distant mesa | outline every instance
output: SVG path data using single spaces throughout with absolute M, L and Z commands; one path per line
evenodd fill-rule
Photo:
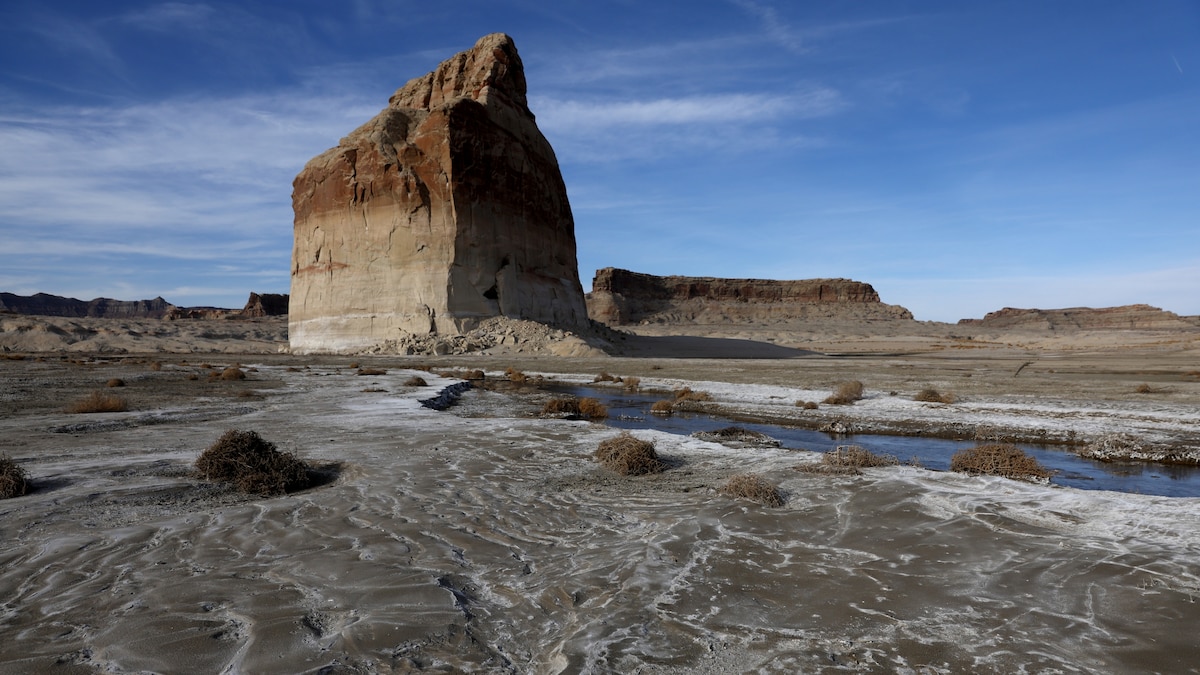
M 786 323 L 798 320 L 837 320 L 848 321 L 913 320 L 913 314 L 903 307 L 882 303 L 878 294 L 870 284 L 844 279 L 776 280 L 675 276 L 655 276 L 611 267 L 598 270 L 593 281 L 593 289 L 587 298 L 589 315 L 595 320 L 613 326 L 643 324 L 739 324 Z
M 1099 309 L 1084 307 L 1057 309 L 1028 309 L 1006 308 L 986 314 L 982 319 L 962 319 L 957 324 L 997 329 L 1044 330 L 1109 330 L 1113 329 L 1164 330 L 1194 329 L 1200 326 L 1200 317 L 1186 317 L 1145 304 L 1136 304 Z
M 528 320 L 567 329 L 588 326 L 584 295 L 578 276 L 574 222 L 555 154 L 527 106 L 524 70 L 513 40 L 504 34 L 492 34 L 396 91 L 383 111 L 307 164 L 293 183 L 294 230 L 289 321 L 290 345 L 294 353 L 351 352 L 377 348 L 406 336 L 461 335 L 494 317 Z
M 9 293 L 0 293 L 0 310 L 18 314 L 83 318 L 163 318 L 174 306 L 159 296 L 151 300 L 122 301 L 105 298 L 98 298 L 88 301 L 41 293 L 30 296 L 22 296 Z
M 245 307 L 241 310 L 210 307 L 178 307 L 159 297 L 149 300 L 125 301 L 103 298 L 98 298 L 88 301 L 42 293 L 29 296 L 22 296 L 9 293 L 0 293 L 0 311 L 16 314 L 81 318 L 136 319 L 162 319 L 166 320 L 197 319 L 250 318 L 287 314 L 287 294 L 260 294 L 251 292 Z

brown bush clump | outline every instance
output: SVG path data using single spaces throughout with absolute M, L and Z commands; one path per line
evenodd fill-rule
M 733 475 L 719 491 L 722 494 L 735 498 L 746 499 L 760 503 L 770 507 L 781 507 L 786 501 L 784 495 L 776 485 L 768 481 L 758 474 L 747 473 Z
M 246 379 L 246 373 L 240 368 L 233 365 L 222 370 L 220 374 L 219 379 L 226 381 L 237 381 Z
M 424 387 L 429 385 L 426 380 L 419 376 L 412 376 L 404 382 L 404 386 L 419 387 Z
M 624 389 L 628 391 L 635 391 L 639 389 L 641 380 L 637 377 L 631 376 L 627 376 L 623 378 Z
M 111 378 L 106 382 L 106 386 L 110 388 L 115 388 L 127 386 L 124 380 L 120 378 Z
M 462 374 L 462 379 L 476 381 L 480 381 L 485 380 L 486 377 L 484 371 L 480 369 L 475 369 L 471 370 L 468 370 Z
M 698 402 L 711 401 L 712 397 L 709 393 L 701 391 L 694 391 L 686 386 L 673 392 L 676 401 L 693 401 Z
M 8 456 L 0 455 L 0 500 L 25 495 L 28 491 L 29 487 L 27 473 Z
M 387 370 L 380 368 L 359 368 L 355 374 L 359 376 L 381 376 L 387 374 Z
M 549 400 L 543 405 L 542 414 L 549 415 L 576 415 L 580 414 L 580 408 L 578 399 L 570 397 L 564 398 L 553 398 Z
M 860 446 L 854 445 L 837 446 L 834 450 L 825 453 L 822 460 L 825 464 L 833 466 L 847 466 L 859 468 L 864 468 L 899 465 L 899 461 L 895 456 L 886 454 L 876 454 Z
M 817 403 L 813 401 L 797 401 L 795 405 L 805 410 L 812 410 L 820 408 Z
M 151 361 L 148 368 L 152 371 L 161 371 L 162 367 L 162 363 L 158 361 Z
M 821 462 L 800 465 L 795 469 L 803 473 L 830 475 L 862 475 L 862 468 L 899 465 L 899 461 L 894 455 L 876 454 L 860 446 L 854 445 L 847 445 L 838 447 L 822 455 Z
M 666 468 L 666 464 L 658 456 L 652 442 L 637 438 L 626 432 L 601 442 L 594 453 L 595 459 L 607 468 L 621 475 L 643 475 L 662 472 Z
M 515 383 L 525 383 L 529 378 L 521 371 L 512 367 L 506 368 L 505 374 L 508 380 Z
M 612 375 L 606 372 L 602 372 L 593 378 L 593 382 L 597 383 L 602 382 L 620 382 L 621 378 Z
M 69 406 L 67 412 L 76 414 L 85 413 L 122 412 L 129 408 L 126 400 L 118 396 L 101 392 L 94 392 L 87 397 Z
M 591 419 L 603 419 L 608 417 L 607 407 L 598 400 L 594 398 L 583 398 L 579 400 L 578 405 L 580 414 Z
M 1156 390 L 1147 383 L 1142 383 L 1136 387 L 1135 392 L 1141 394 L 1145 394 L 1152 393 Z
M 196 460 L 195 468 L 203 479 L 233 483 L 242 492 L 265 495 L 277 495 L 306 488 L 311 484 L 307 465 L 289 453 L 278 451 L 273 443 L 265 440 L 255 431 L 228 430 Z
M 958 398 L 952 393 L 948 392 L 944 394 L 932 388 L 924 388 L 913 397 L 913 401 L 949 404 L 953 404 Z
M 842 405 L 850 405 L 863 398 L 864 390 L 864 386 L 862 382 L 855 380 L 840 383 L 832 394 L 823 401 L 825 404 Z
M 674 410 L 675 402 L 672 400 L 663 399 L 653 403 L 650 409 L 651 413 L 662 415 L 671 415 Z
M 995 475 L 1017 480 L 1022 480 L 1035 482 L 1048 480 L 1054 473 L 1042 466 L 1037 460 L 1015 446 L 1010 444 L 989 444 L 967 449 L 955 453 L 951 459 L 951 470 L 972 475 Z

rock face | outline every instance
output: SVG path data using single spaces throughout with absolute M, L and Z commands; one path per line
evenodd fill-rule
M 1102 330 L 1109 329 L 1164 330 L 1193 329 L 1200 327 L 1200 317 L 1185 317 L 1145 304 L 1130 305 L 1097 309 L 1085 307 L 1047 310 L 1007 308 L 986 314 L 983 319 L 961 319 L 958 324 L 999 329 L 1058 330 Z
M 239 314 L 246 318 L 284 315 L 288 314 L 289 295 L 268 293 L 262 294 L 251 292 L 247 302 Z
M 392 96 L 387 109 L 309 162 L 293 183 L 294 241 L 289 318 L 290 345 L 295 352 L 345 352 L 367 349 L 404 334 L 461 334 L 488 317 L 503 316 L 570 328 L 587 325 L 587 313 L 577 268 L 573 218 L 554 152 L 539 130 L 527 105 L 523 66 L 511 38 L 501 33 L 482 37 L 473 48 L 440 64 L 434 72 L 409 82 Z
M 18 314 L 83 318 L 163 318 L 174 306 L 159 296 L 151 300 L 123 301 L 106 298 L 98 298 L 87 301 L 41 293 L 30 296 L 21 296 L 9 293 L 0 293 L 0 310 Z
M 869 284 L 843 279 L 815 279 L 790 281 L 673 276 L 656 276 L 612 268 L 597 270 L 588 299 L 588 310 L 593 319 L 611 325 L 651 323 L 706 324 L 783 323 L 795 320 L 841 319 L 850 321 L 912 319 L 912 315 L 906 308 L 882 303 L 877 293 Z

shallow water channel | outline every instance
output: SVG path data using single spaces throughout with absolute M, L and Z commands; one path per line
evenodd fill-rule
M 609 388 L 574 385 L 555 385 L 546 387 L 549 391 L 598 399 L 607 406 L 609 414 L 606 425 L 623 429 L 652 429 L 673 434 L 688 435 L 698 431 L 713 431 L 733 425 L 765 434 L 779 440 L 787 448 L 824 452 L 832 450 L 841 445 L 858 445 L 878 454 L 890 454 L 902 461 L 915 460 L 928 469 L 948 471 L 952 454 L 978 444 L 974 441 L 908 436 L 861 434 L 832 435 L 814 430 L 770 424 L 747 423 L 716 415 L 680 412 L 667 416 L 650 414 L 650 406 L 663 396 L 638 394 Z M 1033 456 L 1044 466 L 1058 473 L 1050 480 L 1054 484 L 1088 490 L 1105 490 L 1174 497 L 1200 497 L 1200 467 L 1136 462 L 1101 462 L 1081 457 L 1060 446 L 1018 444 L 1021 449 Z

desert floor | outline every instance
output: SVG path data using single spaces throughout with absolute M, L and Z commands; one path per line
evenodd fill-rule
M 795 470 L 821 457 L 803 448 L 733 448 L 684 436 L 644 430 L 673 468 L 655 476 L 621 477 L 591 461 L 597 443 L 618 433 L 603 424 L 538 417 L 544 390 L 503 383 L 508 367 L 560 383 L 588 383 L 600 372 L 640 379 L 643 390 L 707 390 L 721 412 L 812 427 L 831 421 L 918 434 L 990 432 L 1060 441 L 1121 432 L 1193 448 L 1200 428 L 1200 364 L 1195 339 L 1152 335 L 1062 343 L 1056 335 L 1004 341 L 985 338 L 839 335 L 747 344 L 737 335 L 628 337 L 625 357 L 571 359 L 519 353 L 449 357 L 320 357 L 231 353 L 231 345 L 203 353 L 10 352 L 0 363 L 0 450 L 29 471 L 34 491 L 0 503 L 0 672 L 408 672 L 421 670 L 499 672 L 1194 672 L 1200 651 L 1187 627 L 1200 620 L 1200 499 L 1082 490 L 899 466 L 866 470 L 863 476 L 820 476 Z M 249 429 L 337 476 L 325 485 L 282 497 L 250 497 L 195 478 L 189 469 L 199 454 L 228 428 Z M 718 490 L 732 474 L 753 470 L 780 486 L 789 499 L 778 509 L 722 495 Z M 419 404 L 459 381 L 449 372 L 477 368 L 499 385 L 473 388 L 443 412 Z M 850 378 L 866 384 L 867 398 L 851 406 L 796 407 Z M 120 395 L 130 404 L 127 412 L 76 415 L 64 409 L 94 391 Z M 953 405 L 915 403 L 911 395 L 927 386 L 958 395 Z M 209 379 L 234 363 L 247 372 L 246 380 Z M 360 376 L 352 364 L 387 373 Z M 429 386 L 405 385 L 416 374 Z

